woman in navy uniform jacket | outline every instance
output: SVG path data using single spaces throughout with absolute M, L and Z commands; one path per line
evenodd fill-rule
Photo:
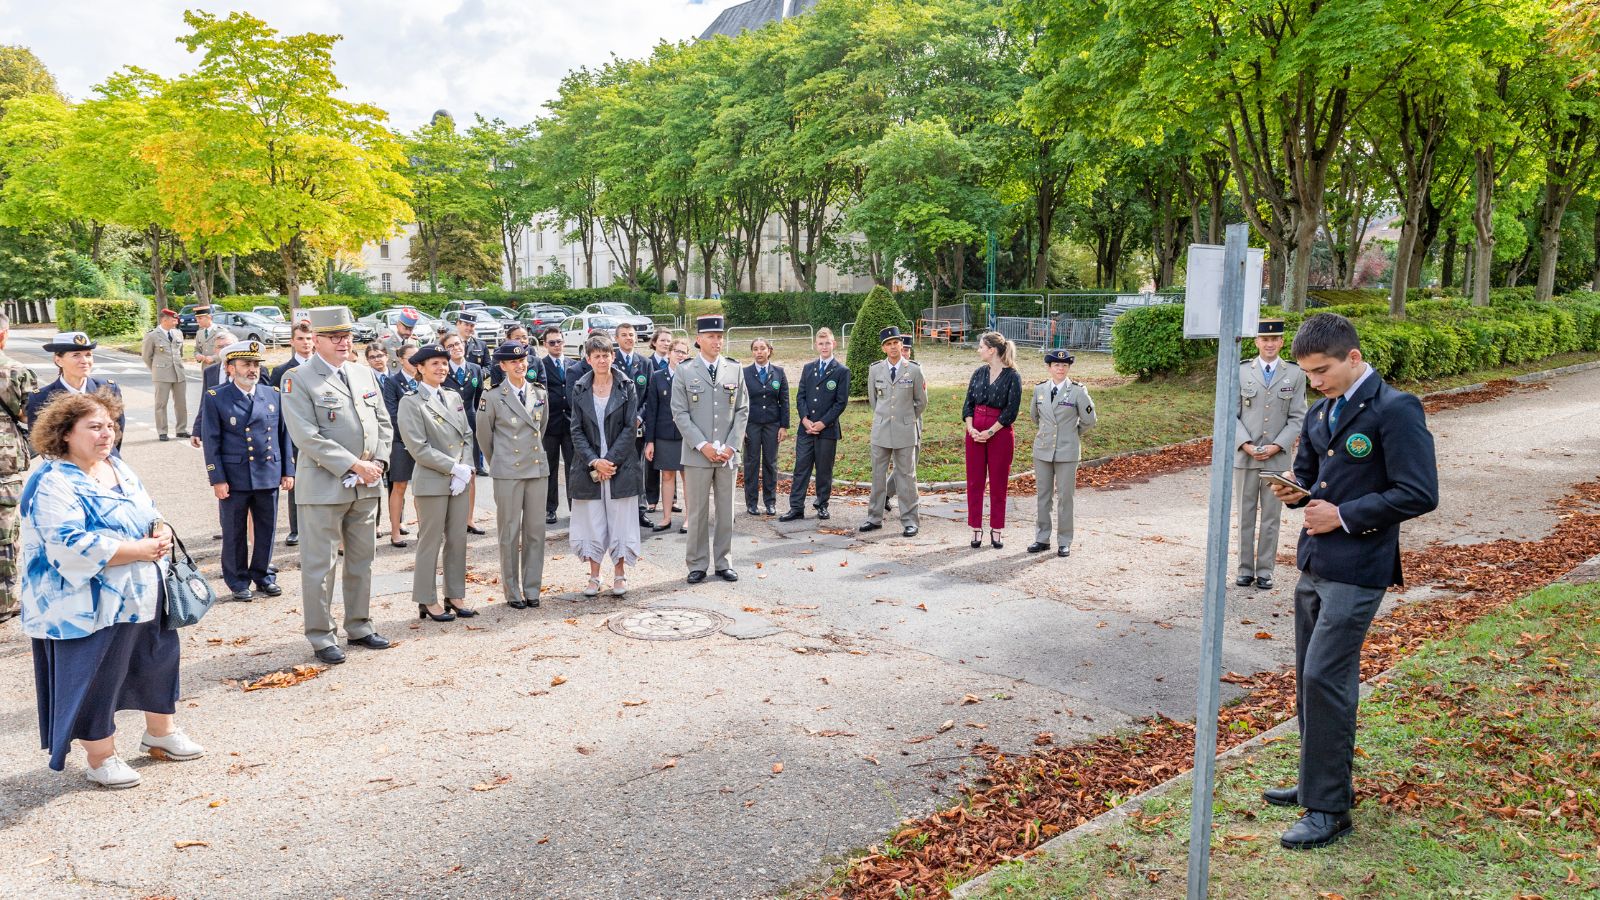
M 28 399 L 25 408 L 25 419 L 31 424 L 45 405 L 61 393 L 68 392 L 92 394 L 104 388 L 121 401 L 120 387 L 112 380 L 91 376 L 94 364 L 93 350 L 98 345 L 82 332 L 68 332 L 56 335 L 51 341 L 42 345 L 42 349 L 52 353 L 60 374 L 57 379 L 33 392 Z M 126 425 L 125 414 L 119 411 L 117 424 L 118 428 L 114 455 L 119 455 Z M 77 383 L 77 387 L 70 386 L 68 382 Z
M 676 502 L 679 473 L 683 471 L 682 456 L 682 436 L 671 415 L 671 388 L 678 368 L 689 356 L 689 341 L 680 338 L 672 341 L 668 368 L 654 372 L 651 376 L 643 397 L 641 414 L 644 432 L 644 454 L 651 463 L 651 472 L 659 472 L 663 517 L 661 522 L 651 527 L 652 532 L 664 532 L 672 527 L 672 511 Z M 680 533 L 687 530 L 680 527 Z
M 1352 766 L 1360 676 L 1360 653 L 1367 631 L 1388 587 L 1401 584 L 1400 524 L 1438 507 L 1438 480 L 1433 440 L 1419 399 L 1389 386 L 1362 358 L 1355 326 L 1341 316 L 1324 313 L 1307 318 L 1293 340 L 1293 355 L 1313 387 L 1325 396 L 1308 413 L 1292 471 L 1303 492 L 1276 485 L 1273 492 L 1290 507 L 1306 511 L 1296 554 L 1301 575 L 1295 589 L 1297 712 L 1302 737 L 1298 784 L 1267 791 L 1263 797 L 1271 804 L 1303 806 L 1309 812 L 1279 839 L 1286 849 L 1325 847 L 1353 828 L 1349 810 L 1353 802 Z
M 789 392 L 786 372 L 780 367 L 771 363 L 772 344 L 763 338 L 757 338 L 750 343 L 754 361 L 743 370 L 750 409 L 744 452 L 744 489 L 747 511 L 750 515 L 757 515 L 758 488 L 764 498 L 766 515 L 775 515 L 777 476 L 776 463 L 779 444 L 783 441 L 790 426 Z

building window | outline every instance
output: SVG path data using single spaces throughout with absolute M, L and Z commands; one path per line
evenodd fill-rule
M 392 277 L 391 273 L 381 273 L 381 289 L 385 292 L 390 292 L 392 289 Z M 385 254 L 387 250 L 387 245 L 384 244 Z
M 387 239 L 380 242 L 379 250 L 381 259 L 390 259 L 390 245 Z
M 608 276 L 611 280 L 615 280 L 617 272 L 616 260 L 612 259 L 608 261 Z
M 415 279 L 410 282 L 410 292 L 417 293 L 421 291 L 421 283 Z
M 543 266 L 537 266 L 536 273 L 537 277 L 543 277 L 545 273 L 545 270 Z
M 535 242 L 536 246 L 535 249 L 540 251 L 544 250 L 545 241 L 544 240 L 544 232 L 541 230 L 535 233 Z

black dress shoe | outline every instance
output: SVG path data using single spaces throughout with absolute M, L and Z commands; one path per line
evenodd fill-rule
M 254 596 L 253 592 L 247 588 L 232 591 L 231 597 L 234 601 L 249 602 L 253 600 Z
M 390 543 L 392 547 L 400 549 L 409 548 L 410 542 L 406 540 L 391 540 Z
M 767 516 L 772 516 L 776 515 L 775 503 L 769 502 L 764 505 L 764 514 Z
M 876 523 L 868 521 L 858 526 L 858 532 L 869 532 L 881 529 L 882 527 L 881 523 Z
M 919 527 L 916 525 L 908 525 L 903 528 L 902 532 L 902 536 L 907 538 L 916 536 L 919 532 Z
M 487 469 L 481 467 L 476 470 L 476 475 L 479 477 L 485 478 L 489 477 L 489 473 Z
M 299 543 L 299 537 L 297 532 L 290 532 L 287 536 L 285 542 L 286 546 L 297 546 Z
M 419 620 L 426 618 L 436 622 L 448 622 L 455 621 L 456 615 L 447 606 L 443 613 L 437 614 L 433 613 L 426 604 L 418 604 L 419 610 Z
M 1273 588 L 1273 580 L 1271 577 L 1264 576 L 1255 578 L 1255 584 L 1258 589 L 1265 590 L 1269 590 Z
M 475 617 L 480 614 L 477 609 L 457 607 L 453 601 L 446 599 L 444 605 L 448 611 L 453 612 L 460 618 L 470 618 Z
M 716 574 L 725 581 L 730 582 L 736 582 L 739 578 L 738 573 L 734 570 L 730 568 L 716 571 Z
M 545 519 L 546 525 L 552 525 L 556 524 L 557 518 L 557 513 L 553 512 L 547 512 Z
M 541 605 L 541 601 L 539 597 L 536 596 L 526 602 L 529 608 L 539 608 Z
M 670 522 L 659 524 L 660 525 L 652 525 L 650 529 L 652 533 L 658 533 L 667 531 L 673 528 L 673 524 Z
M 1026 548 L 1026 552 L 1031 554 L 1041 552 L 1049 549 L 1049 544 L 1042 542 L 1033 542 Z
M 403 535 L 407 535 L 412 534 L 410 530 L 402 526 L 399 530 L 399 534 Z
M 831 518 L 827 505 L 817 507 L 816 513 L 817 519 L 826 520 Z
M 181 430 L 177 432 L 177 437 L 181 439 L 185 439 L 191 437 L 189 432 Z
M 751 516 L 759 516 L 760 514 L 758 507 L 754 504 L 747 504 L 747 514 Z
M 706 578 L 706 572 L 702 570 L 689 571 L 687 578 L 687 583 L 692 585 L 702 583 Z
M 518 599 L 508 600 L 507 605 L 511 608 L 520 610 L 525 609 L 528 607 L 527 603 Z
M 791 508 L 777 518 L 779 522 L 788 522 L 803 519 L 805 518 L 803 510 Z
M 274 582 L 268 582 L 257 587 L 258 589 L 264 595 L 272 597 L 280 596 L 283 592 L 282 588 Z
M 1063 546 L 1058 549 L 1058 557 L 1070 557 L 1070 547 L 1067 546 Z
M 1242 575 L 1237 577 L 1235 582 L 1236 586 L 1244 587 L 1252 585 L 1255 579 L 1251 576 Z
M 685 526 L 681 526 L 677 529 L 679 534 L 686 534 L 687 530 Z
M 639 514 L 639 524 L 643 527 L 654 528 L 654 522 L 649 518 L 645 512 L 641 510 Z
M 1286 849 L 1314 849 L 1330 845 L 1353 830 L 1353 822 L 1349 812 L 1330 813 L 1311 810 L 1280 837 L 1280 844 Z
M 342 649 L 337 646 L 328 646 L 316 649 L 314 655 L 320 661 L 332 665 L 340 664 L 346 662 L 346 655 Z
M 391 642 L 378 633 L 371 633 L 361 638 L 349 640 L 347 643 L 353 646 L 360 646 L 368 649 L 377 650 L 382 650 L 387 649 L 391 646 Z
M 158 436 L 159 441 L 165 442 L 171 440 L 170 436 L 162 434 Z
M 481 536 L 486 535 L 486 531 L 475 526 L 469 524 L 466 529 L 468 534 L 477 535 Z
M 1293 807 L 1298 806 L 1298 784 L 1282 788 L 1270 788 L 1263 791 L 1262 797 L 1265 802 L 1271 805 L 1286 807 Z

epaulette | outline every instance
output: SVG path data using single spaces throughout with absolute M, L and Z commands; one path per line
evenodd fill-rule
M 480 397 L 479 411 L 482 412 L 487 410 L 488 406 L 488 400 L 487 396 Z
M 207 394 L 211 396 L 216 396 L 216 389 L 207 389 Z

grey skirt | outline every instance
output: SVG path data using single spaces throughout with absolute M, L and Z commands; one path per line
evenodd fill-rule
M 654 459 L 651 464 L 653 468 L 659 471 L 681 471 L 683 467 L 682 462 L 683 442 L 679 440 L 665 440 L 657 439 L 654 443 Z

